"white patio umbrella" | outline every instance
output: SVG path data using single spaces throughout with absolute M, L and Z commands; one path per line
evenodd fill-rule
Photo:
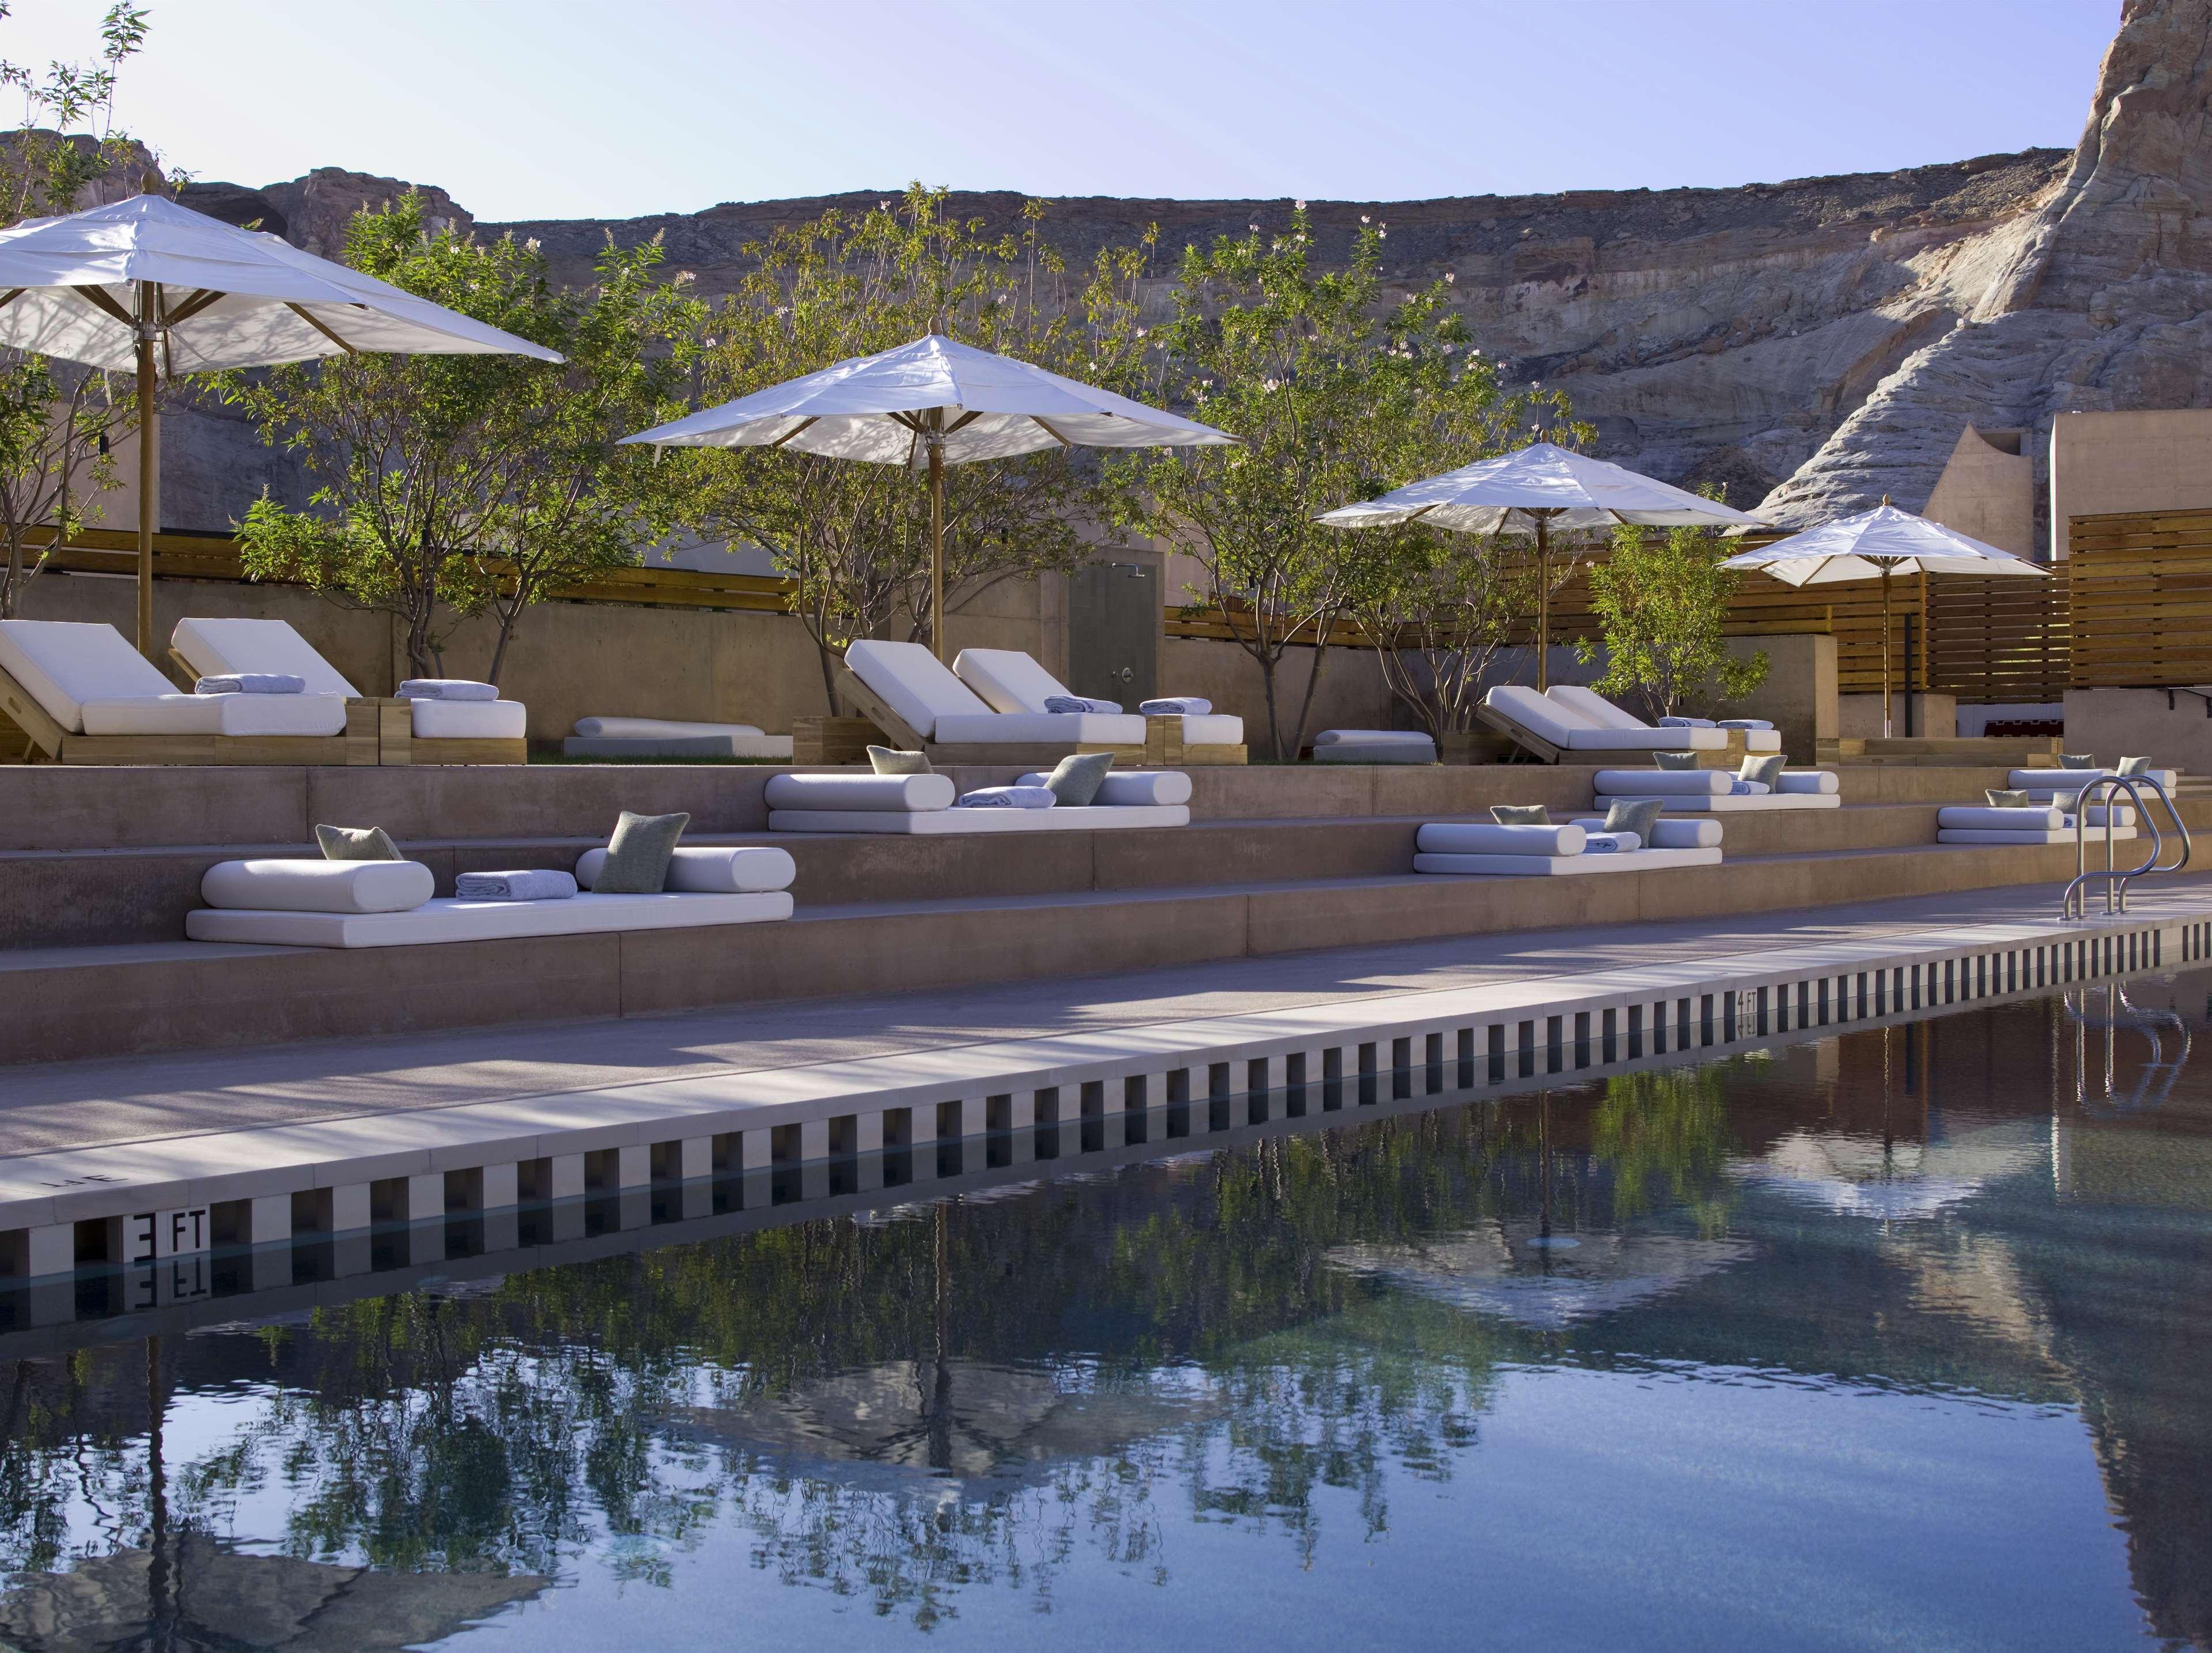
M 344 353 L 516 354 L 559 362 L 558 354 L 297 248 L 276 236 L 237 228 L 151 192 L 67 216 L 24 222 L 0 233 L 0 344 L 118 372 L 135 368 L 141 411 L 137 647 L 152 657 L 152 543 L 159 516 L 157 378 L 178 374 L 291 362 Z
M 1513 453 L 1410 483 L 1370 501 L 1343 506 L 1321 515 L 1319 521 L 1347 529 L 1424 521 L 1462 532 L 1534 534 L 1539 568 L 1538 689 L 1548 688 L 1548 536 L 1553 527 L 1570 530 L 1628 524 L 1651 526 L 1759 526 L 1757 519 L 1698 495 L 1548 442 L 1539 442 Z
M 1891 643 L 1891 578 L 1899 573 L 2048 576 L 2049 568 L 1991 546 L 1890 504 L 1886 496 L 1881 507 L 1837 520 L 1729 558 L 1723 566 L 1733 569 L 1756 569 L 1794 586 L 1881 579 L 1883 623 L 1882 652 L 1884 737 L 1892 733 Z
M 890 351 L 843 361 L 827 368 L 623 439 L 655 447 L 770 447 L 878 464 L 927 467 L 932 489 L 932 636 L 938 655 L 945 657 L 943 525 L 945 465 L 1011 457 L 1058 446 L 1123 448 L 1230 444 L 1237 439 L 1212 428 L 933 333 Z

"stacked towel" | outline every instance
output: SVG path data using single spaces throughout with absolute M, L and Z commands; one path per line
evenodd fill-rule
M 1045 786 L 1002 786 L 979 789 L 962 795 L 952 807 L 962 808 L 1047 809 L 1053 807 L 1057 800 L 1054 793 Z
M 1598 854 L 1632 853 L 1642 848 L 1641 839 L 1638 834 L 1632 832 L 1617 832 L 1591 831 L 1586 833 L 1583 848 L 1584 854 Z
M 1771 794 L 1771 787 L 1765 783 L 1735 779 L 1731 781 L 1729 793 L 1733 796 L 1756 796 Z
M 1725 729 L 1733 729 L 1748 731 L 1771 731 L 1774 726 L 1770 720 L 1745 719 L 1720 720 L 1717 726 Z
M 1121 710 L 1118 703 L 1107 701 L 1072 696 L 1047 696 L 1044 703 L 1047 713 L 1055 714 L 1118 714 Z
M 1718 726 L 1712 720 L 1679 716 L 1665 716 L 1658 719 L 1657 726 L 1665 727 L 1700 727 L 1708 728 Z
M 243 694 L 290 695 L 304 694 L 306 688 L 305 678 L 296 675 L 276 673 L 239 673 L 198 678 L 193 692 L 198 695 Z
M 466 680 L 433 679 L 410 679 L 400 682 L 395 693 L 395 698 L 435 700 L 455 702 L 494 702 L 499 699 L 499 691 L 495 685 Z
M 1182 696 L 1158 698 L 1141 702 L 1139 708 L 1140 713 L 1148 715 L 1205 716 L 1212 714 L 1212 702 L 1206 698 Z
M 509 871 L 464 872 L 455 878 L 456 897 L 464 900 L 536 901 L 572 898 L 578 893 L 577 881 L 571 872 L 555 869 L 526 869 Z

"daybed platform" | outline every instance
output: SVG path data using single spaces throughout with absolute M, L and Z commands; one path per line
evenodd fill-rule
M 1188 826 L 1191 781 L 1180 772 L 1137 772 L 1108 774 L 1092 805 L 1036 809 L 954 807 L 957 792 L 951 777 L 935 774 L 908 775 L 778 775 L 769 779 L 765 792 L 770 830 L 783 832 L 864 833 L 895 836 L 950 836 Z M 1042 786 L 1045 776 L 1028 774 L 1018 784 L 1027 787 Z
M 1775 791 L 1761 793 L 1735 794 L 1731 789 L 1735 781 L 1725 770 L 1707 770 L 1607 769 L 1599 771 L 1594 781 L 1596 805 L 1604 808 L 1614 802 L 1656 799 L 1668 814 L 1835 809 L 1840 807 L 1839 779 L 1833 772 L 1820 770 L 1784 771 Z
M 1697 752 L 1700 763 L 1717 768 L 1731 766 L 1741 755 L 1741 741 L 1730 742 L 1729 732 L 1717 729 L 1690 728 L 1642 731 L 1602 726 L 1571 708 L 1523 685 L 1503 685 L 1488 690 L 1476 714 L 1481 723 L 1506 735 L 1528 752 L 1547 763 L 1628 763 L 1655 751 L 1683 750 Z
M 1662 820 L 1656 824 L 1652 844 L 1632 850 L 1591 854 L 1586 848 L 1589 834 L 1602 828 L 1601 817 L 1586 817 L 1565 825 L 1504 825 L 1464 822 L 1428 823 L 1419 829 L 1413 868 L 1417 872 L 1460 875 L 1569 876 L 1714 865 L 1723 860 L 1721 823 L 1714 820 Z
M 791 762 L 793 756 L 792 736 L 770 736 L 756 726 L 622 717 L 587 717 L 576 722 L 574 734 L 563 741 L 563 755 L 572 758 L 723 758 Z
M 2075 815 L 2055 805 L 2047 807 L 1949 806 L 1938 811 L 1938 842 L 1965 844 L 2018 844 L 2075 843 L 2077 836 Z M 2112 822 L 2110 836 L 2115 841 L 2131 840 L 2137 836 L 2136 811 L 2130 806 L 2093 805 L 2079 837 L 2092 847 L 2106 840 L 2106 819 L 2109 811 Z

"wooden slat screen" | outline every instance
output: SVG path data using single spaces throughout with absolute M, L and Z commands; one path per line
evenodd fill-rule
M 2045 579 L 2018 576 L 1983 579 L 1941 575 L 1929 577 L 1929 682 L 1936 690 L 1954 694 L 1962 703 L 2049 704 L 2061 702 L 2069 682 L 2071 654 L 2067 582 L 2062 574 Z
M 2069 520 L 2067 580 L 2072 632 L 2071 683 L 2075 687 L 2156 687 L 2212 684 L 2212 511 L 2174 511 L 2079 516 Z

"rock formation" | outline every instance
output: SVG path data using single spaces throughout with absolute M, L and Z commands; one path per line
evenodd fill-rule
M 1564 387 L 1599 432 L 1599 453 L 1669 480 L 1725 483 L 1734 503 L 1765 500 L 1778 520 L 1802 522 L 1890 495 L 1906 506 L 1923 504 L 1966 425 L 2023 430 L 2039 465 L 2051 414 L 2069 409 L 2212 405 L 2204 346 L 2212 337 L 2212 248 L 2198 218 L 2212 167 L 2204 143 L 2212 0 L 2130 0 L 2099 79 L 2087 130 L 2075 151 L 2035 150 L 1900 171 L 1696 190 L 1606 191 L 1392 203 L 1313 202 L 1318 256 L 1340 258 L 1364 214 L 1388 224 L 1386 278 L 1407 289 L 1453 273 L 1452 293 L 1488 351 L 1516 378 Z M 428 186 L 434 213 L 485 234 L 513 232 L 540 240 L 562 280 L 582 283 L 608 236 L 624 245 L 663 236 L 669 268 L 693 271 L 704 295 L 726 293 L 744 269 L 746 245 L 833 208 L 872 208 L 885 191 L 747 204 L 627 220 L 479 223 L 441 191 Z M 1158 227 L 1163 256 L 1151 298 L 1164 306 L 1175 254 L 1186 244 L 1286 221 L 1291 202 L 1085 199 L 1055 202 L 1045 227 L 1073 260 Z M 183 198 L 232 222 L 253 222 L 326 256 L 337 252 L 349 213 L 408 187 L 398 180 L 325 168 L 285 185 L 191 185 Z M 204 433 L 178 420 L 167 463 L 200 515 L 237 514 L 250 493 L 226 478 L 238 459 L 237 433 Z M 1017 224 L 1022 200 L 1012 193 L 959 193 L 950 210 L 1001 227 Z

